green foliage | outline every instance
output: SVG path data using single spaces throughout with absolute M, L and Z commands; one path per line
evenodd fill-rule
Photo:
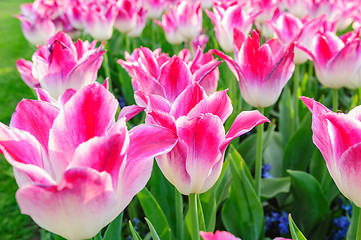
M 229 191 L 229 197 L 225 202 L 222 208 L 222 221 L 228 231 L 237 236 L 239 236 L 243 239 L 256 240 L 263 238 L 264 223 L 263 216 L 263 210 L 261 202 L 258 199 L 254 190 L 253 181 L 247 166 L 242 158 L 236 150 L 232 149 L 229 155 L 230 167 L 232 175 L 232 182 Z

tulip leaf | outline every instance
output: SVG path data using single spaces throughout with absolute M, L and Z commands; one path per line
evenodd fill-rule
M 294 222 L 291 216 L 291 214 L 289 214 L 289 226 L 291 234 L 293 240 L 307 240 L 300 230 L 298 228 Z
M 239 236 L 243 239 L 256 240 L 260 239 L 263 233 L 264 217 L 262 205 L 255 193 L 253 185 L 250 180 L 248 175 L 249 171 L 244 161 L 237 151 L 232 151 L 230 159 L 230 167 L 232 175 L 232 183 L 229 192 L 229 196 L 222 208 L 222 221 L 227 231 L 228 231 L 237 236 Z
M 320 183 L 329 203 L 331 203 L 340 193 L 340 192 L 337 187 L 329 173 L 327 168 L 326 166 L 326 162 L 318 148 L 315 148 L 315 150 L 312 157 L 310 165 L 310 174 L 314 176 Z
M 146 217 L 152 222 L 154 223 L 154 227 L 159 234 L 159 236 L 162 240 L 173 239 L 171 230 L 169 226 L 168 222 L 161 208 L 158 203 L 149 190 L 145 187 L 144 189 L 137 194 L 137 196 L 144 212 Z
M 301 230 L 312 239 L 321 239 L 325 234 L 328 228 L 330 216 L 329 204 L 324 194 L 318 181 L 311 175 L 305 172 L 299 171 L 288 170 L 287 172 L 291 177 L 291 191 L 294 198 L 294 202 L 298 205 L 290 210 L 294 218 L 297 222 Z
M 292 97 L 291 92 L 288 86 L 286 86 L 281 96 L 279 103 L 279 113 L 280 111 L 279 118 L 279 126 L 280 132 L 282 136 L 284 146 L 287 146 L 286 145 L 288 141 L 291 137 L 293 132 L 293 128 L 292 123 L 293 125 L 292 107 L 293 109 L 292 101 Z
M 307 114 L 305 118 L 302 122 L 300 127 L 292 137 L 287 144 L 284 151 L 282 163 L 282 168 L 283 176 L 287 175 L 286 174 L 286 170 L 288 169 L 305 171 L 312 156 L 315 147 L 311 140 L 312 139 L 311 120 L 311 114 Z
M 134 228 L 131 221 L 129 219 L 129 228 L 132 235 L 134 239 L 135 240 L 142 240 L 142 239 Z
M 347 239 L 356 239 L 357 230 L 358 226 L 358 221 L 360 212 L 360 208 L 353 204 L 352 205 L 352 215 L 351 222 L 348 229 L 347 234 L 346 240 Z
M 267 200 L 274 197 L 279 194 L 282 193 L 288 193 L 290 190 L 291 182 L 290 177 L 284 177 L 282 178 L 263 178 L 261 181 L 261 196 L 262 200 Z
M 109 224 L 105 232 L 104 239 L 105 240 L 121 240 L 121 232 L 123 217 L 123 212 L 122 212 Z
M 153 240 L 160 240 L 160 239 L 155 229 L 150 221 L 146 218 L 145 219 L 146 221 L 150 230 L 150 232 L 152 236 Z

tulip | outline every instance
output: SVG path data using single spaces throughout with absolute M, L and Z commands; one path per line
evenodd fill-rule
M 147 95 L 151 94 L 160 96 L 166 99 L 172 103 L 175 99 L 187 86 L 196 82 L 206 89 L 207 94 L 213 93 L 216 90 L 219 74 L 217 67 L 221 63 L 214 59 L 210 53 L 203 54 L 202 50 L 199 48 L 192 62 L 174 55 L 172 58 L 158 52 L 152 52 L 148 49 L 143 47 L 133 52 L 132 57 L 128 54 L 126 55 L 127 61 L 121 60 L 118 61 L 128 72 L 132 77 L 132 82 L 133 88 L 137 96 L 140 91 L 142 95 L 135 99 L 140 100 L 144 94 Z M 138 105 L 145 107 L 147 102 L 140 103 L 138 100 Z
M 97 72 L 101 65 L 104 53 L 102 45 L 98 48 L 95 48 L 96 41 L 90 43 L 87 41 L 83 42 L 80 38 L 76 43 L 73 43 L 70 37 L 62 32 L 60 32 L 52 37 L 45 46 L 39 46 L 37 50 L 32 57 L 32 62 L 21 59 L 17 61 L 17 67 L 25 83 L 32 88 L 40 86 L 48 91 L 52 97 L 57 99 L 66 89 L 71 88 L 78 90 L 88 84 L 95 82 L 97 77 Z
M 227 90 L 216 92 L 208 96 L 202 87 L 199 84 L 195 83 L 186 87 L 176 98 L 173 104 L 167 107 L 168 102 L 162 97 L 155 98 L 150 95 L 149 99 L 151 108 L 147 108 L 147 113 L 146 122 L 162 126 L 171 130 L 177 134 L 179 138 L 178 142 L 174 148 L 169 153 L 156 157 L 157 162 L 164 175 L 177 189 L 181 193 L 185 195 L 196 194 L 205 192 L 212 187 L 219 177 L 222 168 L 225 150 L 229 143 L 237 137 L 249 131 L 254 127 L 269 120 L 257 111 L 246 111 L 239 114 L 226 135 L 223 125 L 233 110 L 230 98 L 226 95 Z
M 114 25 L 117 15 L 117 8 L 116 4 L 110 0 L 105 0 L 101 2 L 98 0 L 94 0 L 88 4 L 86 9 L 85 22 L 84 20 L 85 27 L 85 31 L 91 35 L 94 39 L 102 41 L 110 39 L 113 33 L 113 29 Z
M 234 50 L 233 39 L 233 35 L 234 29 L 238 29 L 240 31 L 245 35 L 248 35 L 252 27 L 255 18 L 258 14 L 250 15 L 243 10 L 243 5 L 239 4 L 225 7 L 221 5 L 222 4 L 217 2 L 213 7 L 213 12 L 206 9 L 205 11 L 215 27 L 214 28 L 217 40 L 220 46 L 225 52 L 232 53 Z
M 196 3 L 189 1 L 179 1 L 176 6 L 171 6 L 168 12 L 164 13 L 162 17 L 162 22 L 155 20 L 156 23 L 164 29 L 167 41 L 173 44 L 179 44 L 185 41 L 190 41 L 194 39 L 201 34 L 202 26 L 202 11 L 200 6 L 201 2 L 197 1 Z
M 24 36 L 28 41 L 34 45 L 45 44 L 48 39 L 56 33 L 56 27 L 49 15 L 41 15 L 37 13 L 36 9 L 34 9 L 32 4 L 23 4 L 21 7 L 21 15 L 16 17 L 21 21 L 21 26 Z
M 293 43 L 288 46 L 284 46 L 276 39 L 269 40 L 261 46 L 260 45 L 259 35 L 257 31 L 253 31 L 253 34 L 245 39 L 244 35 L 235 29 L 235 35 L 234 39 L 235 45 L 235 60 L 218 50 L 213 50 L 214 53 L 225 60 L 239 82 L 241 94 L 247 103 L 254 107 L 258 107 L 262 108 L 270 106 L 277 101 L 283 88 L 292 75 L 295 67 L 293 60 L 294 52 L 293 54 L 294 45 Z
M 130 0 L 123 0 L 118 3 L 118 13 L 115 21 L 115 25 L 114 25 L 117 30 L 123 33 L 126 33 L 128 36 L 133 37 L 139 36 L 142 32 L 145 26 L 146 20 L 146 11 L 142 8 L 138 8 L 138 1 Z
M 200 231 L 200 233 L 201 237 L 205 240 L 240 240 L 240 238 L 235 237 L 235 236 L 228 232 L 224 231 L 219 231 L 217 230 L 214 234 L 210 232 L 206 232 Z
M 308 19 L 300 19 L 296 17 L 290 13 L 285 12 L 279 16 L 276 20 L 266 22 L 274 31 L 275 35 L 283 44 L 288 45 L 293 42 L 296 41 L 294 57 L 295 64 L 302 64 L 308 60 L 308 54 L 304 51 L 302 49 L 310 49 L 312 45 L 312 40 L 315 35 L 321 30 L 325 23 L 324 17 L 321 17 L 308 21 Z M 301 50 L 298 46 L 302 46 Z
M 360 72 L 361 60 L 361 40 L 358 36 L 358 33 L 350 32 L 338 38 L 334 33 L 327 31 L 326 32 L 317 34 L 313 40 L 312 48 L 310 50 L 304 49 L 310 56 L 313 61 L 317 77 L 323 85 L 330 88 L 337 89 L 345 86 L 352 89 L 355 89 L 361 86 Z
M 16 196 L 21 212 L 28 215 L 41 227 L 67 239 L 88 239 L 92 237 L 124 210 L 131 200 L 146 184 L 151 174 L 154 155 L 167 153 L 177 141 L 176 135 L 167 129 L 155 126 L 142 124 L 128 131 L 124 117 L 115 122 L 114 117 L 118 107 L 118 102 L 108 90 L 98 83 L 94 83 L 76 92 L 70 100 L 60 109 L 53 106 L 44 101 L 30 100 L 23 100 L 19 103 L 8 127 L 0 122 L 0 151 L 14 168 L 14 174 L 19 187 Z
M 165 0 L 144 0 L 143 2 L 145 10 L 146 10 L 147 14 L 147 18 L 152 19 L 159 18 L 166 7 L 166 5 L 169 3 Z
M 347 198 L 354 202 L 356 206 L 361 207 L 361 190 L 359 186 L 360 175 L 361 171 L 359 161 L 361 154 L 361 126 L 360 119 L 361 107 L 359 106 L 351 110 L 348 114 L 338 113 L 334 113 L 321 104 L 307 97 L 301 97 L 302 100 L 306 105 L 312 114 L 312 121 L 313 141 L 324 157 L 329 172 L 341 193 Z

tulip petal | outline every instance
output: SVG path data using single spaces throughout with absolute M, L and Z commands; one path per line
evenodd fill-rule
M 112 94 L 106 90 L 103 86 L 97 83 L 95 83 L 87 86 L 73 95 L 69 101 L 64 106 L 55 120 L 49 136 L 49 149 L 50 159 L 55 170 L 56 170 L 55 174 L 58 180 L 60 179 L 62 174 L 67 166 L 73 158 L 73 155 L 78 145 L 96 136 L 100 136 L 105 135 L 106 132 L 114 122 L 114 118 L 118 105 L 118 103 Z
M 67 239 L 89 239 L 96 235 L 102 228 L 115 218 L 118 213 L 114 213 L 114 207 L 117 203 L 117 199 L 113 191 L 110 175 L 106 173 L 100 173 L 91 169 L 80 169 L 70 169 L 65 172 L 64 177 L 60 184 L 56 186 L 27 185 L 19 189 L 16 194 L 16 198 L 22 213 L 29 215 L 40 227 L 59 235 Z
M 361 143 L 357 143 L 344 152 L 341 157 L 338 164 L 339 172 L 341 177 L 337 179 L 333 176 L 332 176 L 336 184 L 343 195 L 353 201 L 356 206 L 361 207 L 361 190 L 359 186 L 361 179 L 361 173 L 360 175 L 361 169 Z
M 269 122 L 271 121 L 264 116 L 258 111 L 256 110 L 252 111 L 244 111 L 239 114 L 234 121 L 230 129 L 226 135 L 225 140 L 222 145 L 221 150 L 223 152 L 224 152 L 226 148 L 231 141 L 237 137 L 238 137 L 243 134 L 248 132 L 256 126 L 265 122 Z
M 232 113 L 233 109 L 230 98 L 228 97 L 227 92 L 229 90 L 222 90 L 224 91 L 219 91 L 212 94 L 208 97 L 201 100 L 194 108 L 190 110 L 187 116 L 191 118 L 195 117 L 201 114 L 210 113 L 219 117 L 223 123 L 225 122 L 230 115 Z
M 19 72 L 23 81 L 31 88 L 39 87 L 40 85 L 40 84 L 39 80 L 34 77 L 32 73 L 32 62 L 24 60 L 25 59 L 19 59 L 18 61 L 17 59 L 16 65 L 17 69 Z
M 145 109 L 144 107 L 140 107 L 136 105 L 132 105 L 130 106 L 126 106 L 122 108 L 119 114 L 118 119 L 125 117 L 127 122 L 129 120 Z
M 168 62 L 164 63 L 160 70 L 159 82 L 164 88 L 167 100 L 173 102 L 178 96 L 186 87 L 192 83 L 192 75 L 189 69 L 185 63 L 177 56 L 173 56 Z
M 156 160 L 158 165 L 162 172 L 169 182 L 173 184 L 181 194 L 188 195 L 192 192 L 190 191 L 191 187 L 191 178 L 187 171 L 186 160 L 187 158 L 188 148 L 184 141 L 178 140 L 177 144 L 174 147 L 170 152 L 159 156 L 156 156 Z
M 48 152 L 49 132 L 52 127 L 53 123 L 55 119 L 59 113 L 59 109 L 48 103 L 43 101 L 31 100 L 22 100 L 17 106 L 14 113 L 11 118 L 10 127 L 12 127 L 23 130 L 28 132 L 36 138 L 42 146 L 46 152 Z
M 213 167 L 217 162 L 222 160 L 222 154 L 219 148 L 224 140 L 225 136 L 223 124 L 219 117 L 209 113 L 190 119 L 187 117 L 180 117 L 177 121 L 177 130 L 179 138 L 184 141 L 188 148 L 186 164 L 186 169 L 191 178 L 190 193 L 200 193 L 203 186 Z
M 168 129 L 169 129 L 175 133 L 177 132 L 175 118 L 171 115 L 170 114 L 163 111 L 156 110 L 148 111 L 145 121 L 148 124 L 152 124 L 167 128 Z
M 157 155 L 168 153 L 173 148 L 177 141 L 177 135 L 173 132 L 165 128 L 152 125 L 142 124 L 133 128 L 129 131 L 130 135 L 130 141 L 127 156 L 127 163 L 125 167 L 123 178 L 121 183 L 123 187 L 121 191 L 120 190 L 121 197 L 129 200 L 145 186 L 150 177 L 153 164 L 153 158 Z
M 165 91 L 161 84 L 153 77 L 148 73 L 146 72 L 141 68 L 137 66 L 133 66 L 132 71 L 132 84 L 135 92 L 136 91 L 140 91 L 144 92 L 148 94 L 154 94 L 165 97 Z
M 18 185 L 21 186 L 27 183 L 32 182 L 47 184 L 54 182 L 51 177 L 49 173 L 44 170 L 44 165 L 47 165 L 43 161 L 42 151 L 43 151 L 41 146 L 34 136 L 25 131 L 17 129 L 10 128 L 4 124 L 0 123 L 0 151 L 11 165 L 15 168 L 20 178 L 16 178 Z
M 176 119 L 180 117 L 181 116 L 186 116 L 192 109 L 193 108 L 207 96 L 206 93 L 202 87 L 201 88 L 199 84 L 193 84 L 188 86 L 185 90 L 181 92 L 172 105 L 170 112 L 174 117 Z
M 66 83 L 64 83 L 64 87 L 63 91 L 64 91 L 69 88 L 76 89 L 78 90 L 87 85 L 95 82 L 97 77 L 97 73 L 102 63 L 103 59 L 103 55 L 106 51 L 100 51 L 98 52 L 93 54 L 89 56 L 84 60 L 83 61 L 78 63 L 69 73 L 66 79 Z

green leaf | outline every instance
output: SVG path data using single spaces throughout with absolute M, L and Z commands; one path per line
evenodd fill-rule
M 306 171 L 309 161 L 310 160 L 315 147 L 311 140 L 312 139 L 311 120 L 311 113 L 307 114 L 300 127 L 292 137 L 287 144 L 283 155 L 282 166 L 283 177 L 286 175 L 286 170 L 289 169 Z
M 281 177 L 282 175 L 282 161 L 284 149 L 283 146 L 282 137 L 280 133 L 275 131 L 273 131 L 271 136 L 267 145 L 264 149 L 263 157 L 264 161 L 264 163 L 269 163 L 272 167 L 270 171 L 270 174 L 274 177 Z
M 326 232 L 328 228 L 330 217 L 329 203 L 326 198 L 324 194 L 318 181 L 311 175 L 305 172 L 288 170 L 288 172 L 291 177 L 291 191 L 294 198 L 294 204 L 297 206 L 290 210 L 294 218 L 297 222 L 303 232 L 308 235 L 310 239 L 322 239 Z
M 153 240 L 160 240 L 160 239 L 155 229 L 151 223 L 146 217 L 145 219 L 146 221 L 150 230 Z
M 265 178 L 261 179 L 261 197 L 263 201 L 270 199 L 281 193 L 289 193 L 291 184 L 290 177 L 284 177 L 282 178 Z
M 279 126 L 280 132 L 282 136 L 284 146 L 287 146 L 286 145 L 288 141 L 291 137 L 293 132 L 292 125 L 293 121 L 292 110 L 293 106 L 292 105 L 292 97 L 291 92 L 288 86 L 287 85 L 284 89 L 279 102 L 279 109 L 280 113 L 279 122 Z
M 264 220 L 262 205 L 257 197 L 252 183 L 251 183 L 248 175 L 249 171 L 244 161 L 236 150 L 231 151 L 230 163 L 230 167 L 232 175 L 232 182 L 229 192 L 229 196 L 222 208 L 222 220 L 226 230 L 237 236 L 239 236 L 243 239 L 256 240 L 261 239 L 263 234 Z
M 104 236 L 104 240 L 121 240 L 121 230 L 123 218 L 123 212 L 122 212 L 109 224 L 107 228 Z
M 134 239 L 135 240 L 142 240 L 142 239 L 134 228 L 130 220 L 129 221 L 129 228 L 132 235 Z
M 160 238 L 163 240 L 163 239 L 168 240 L 173 239 L 172 233 L 167 220 L 161 208 L 154 197 L 146 187 L 142 191 L 137 194 L 137 196 L 144 212 L 146 217 L 152 222 L 154 223 L 154 227 L 159 234 Z
M 293 240 L 307 240 L 302 233 L 298 228 L 294 222 L 291 216 L 291 214 L 289 214 L 289 226 L 291 234 Z

